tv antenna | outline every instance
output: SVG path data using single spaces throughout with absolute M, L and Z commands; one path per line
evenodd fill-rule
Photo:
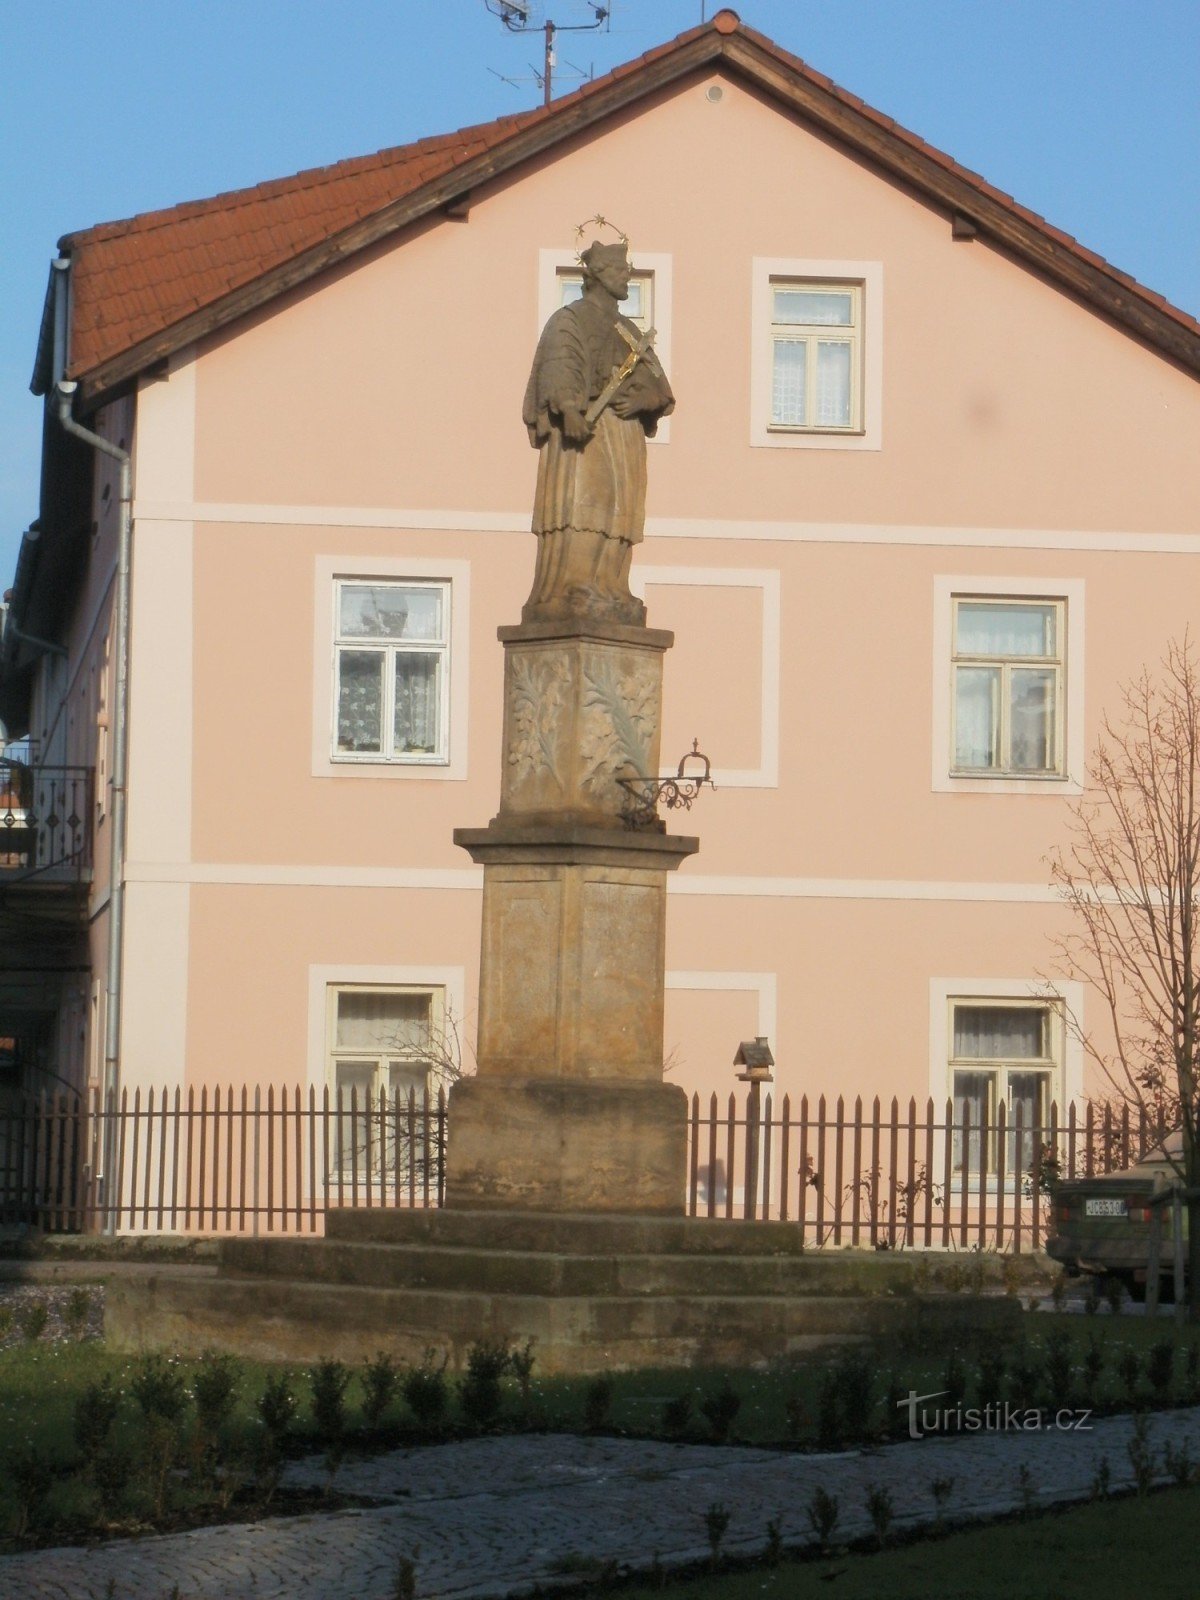
M 552 100 L 554 71 L 558 63 L 555 47 L 555 37 L 561 32 L 594 31 L 607 26 L 612 6 L 599 4 L 592 0 L 583 0 L 594 16 L 591 22 L 572 24 L 560 24 L 542 15 L 544 8 L 537 0 L 485 0 L 486 9 L 499 18 L 511 33 L 543 32 L 544 38 L 543 70 L 531 67 L 534 79 L 543 88 L 543 104 L 549 106 Z M 506 82 L 514 83 L 518 81 L 497 73 Z M 578 68 L 572 67 L 581 77 L 585 75 Z

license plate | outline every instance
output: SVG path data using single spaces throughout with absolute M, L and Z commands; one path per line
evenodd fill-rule
M 1088 1198 L 1085 1203 L 1085 1216 L 1101 1216 L 1124 1217 L 1127 1213 L 1126 1203 L 1123 1199 L 1113 1198 Z

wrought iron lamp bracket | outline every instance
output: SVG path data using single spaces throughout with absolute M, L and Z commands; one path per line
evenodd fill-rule
M 625 827 L 631 830 L 665 829 L 665 822 L 657 815 L 660 803 L 668 809 L 689 809 L 705 784 L 714 790 L 710 760 L 698 747 L 698 740 L 694 738 L 692 749 L 681 758 L 675 775 L 656 779 L 641 774 L 619 777 L 616 781 L 627 791 L 621 814 Z

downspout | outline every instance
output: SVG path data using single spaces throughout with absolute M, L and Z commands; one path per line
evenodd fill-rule
M 115 1107 L 120 1086 L 120 1053 L 127 772 L 128 648 L 132 530 L 132 454 L 79 423 L 71 412 L 78 385 L 60 376 L 65 369 L 68 259 L 55 260 L 55 400 L 58 418 L 64 430 L 117 462 L 119 471 L 115 681 L 112 720 L 111 812 L 104 1077 L 104 1104 Z M 115 1231 L 114 1197 L 107 1192 L 108 1181 L 115 1168 L 116 1117 L 108 1117 L 104 1128 L 105 1232 Z

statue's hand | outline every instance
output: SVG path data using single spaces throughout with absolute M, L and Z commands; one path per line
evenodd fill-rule
M 561 414 L 561 424 L 563 436 L 569 443 L 582 445 L 592 436 L 592 430 L 588 425 L 583 409 L 564 408 Z
M 640 404 L 635 397 L 627 393 L 619 393 L 610 403 L 610 407 L 617 416 L 623 419 L 628 419 L 637 415 L 640 409 Z

